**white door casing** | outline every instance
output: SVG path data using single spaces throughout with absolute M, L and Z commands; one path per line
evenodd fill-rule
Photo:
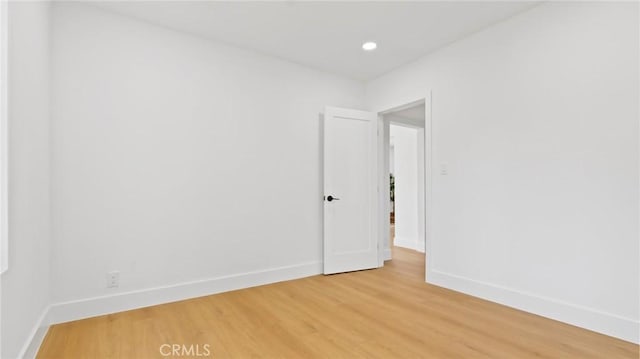
M 377 114 L 356 110 L 331 107 L 326 107 L 324 118 L 324 274 L 329 274 L 375 268 L 379 266 L 378 255 L 377 194 L 378 190 L 377 163 Z M 336 199 L 330 201 L 329 195 Z

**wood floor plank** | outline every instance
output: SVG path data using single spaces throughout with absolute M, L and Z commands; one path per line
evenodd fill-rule
M 637 345 L 487 301 L 424 283 L 424 255 L 413 251 L 394 247 L 394 259 L 381 269 L 326 276 L 318 276 L 236 291 L 56 325 L 50 328 L 38 353 L 38 358 L 156 358 L 179 357 L 160 355 L 160 345 L 167 344 L 199 345 L 201 355 L 204 344 L 208 344 L 210 358 L 597 358 L 639 358 L 639 349 Z M 181 358 L 203 358 L 195 355 L 182 355 Z

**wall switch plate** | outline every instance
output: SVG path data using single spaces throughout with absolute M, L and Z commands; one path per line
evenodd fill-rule
M 446 163 L 441 163 L 440 166 L 440 175 L 448 175 L 448 164 Z
M 107 288 L 117 288 L 119 285 L 119 271 L 112 271 L 107 273 L 106 279 L 107 283 Z

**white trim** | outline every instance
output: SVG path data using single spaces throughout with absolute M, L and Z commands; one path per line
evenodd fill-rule
M 389 155 L 389 150 L 388 146 L 389 140 L 389 125 L 391 121 L 387 120 L 384 115 L 393 112 L 402 110 L 413 107 L 417 105 L 424 104 L 425 108 L 424 129 L 424 178 L 425 182 L 424 187 L 424 214 L 425 218 L 424 223 L 425 228 L 424 233 L 424 249 L 421 245 L 418 250 L 425 253 L 425 282 L 430 274 L 432 267 L 433 256 L 431 252 L 431 243 L 433 239 L 431 222 L 432 218 L 433 199 L 432 194 L 432 157 L 433 153 L 432 148 L 432 91 L 428 89 L 423 97 L 417 100 L 413 99 L 402 101 L 397 101 L 396 103 L 403 103 L 403 105 L 391 107 L 385 107 L 375 110 L 378 114 L 379 122 L 384 125 L 380 127 L 383 131 L 383 136 L 379 136 L 378 145 L 384 152 L 380 157 L 378 166 L 381 168 L 381 175 L 379 178 L 379 186 L 382 188 L 389 188 L 388 174 L 389 170 L 389 163 L 387 159 Z M 385 246 L 385 241 L 390 244 L 390 232 L 387 226 L 387 230 L 383 230 L 380 238 L 379 247 L 384 253 L 384 260 L 391 260 L 391 249 Z M 379 203 L 378 210 L 383 212 L 388 211 L 387 200 L 381 199 Z M 381 222 L 387 219 L 381 218 Z
M 640 340 L 640 322 L 613 314 L 547 297 L 521 291 L 490 283 L 475 280 L 461 276 L 443 272 L 433 268 L 428 277 L 428 283 L 474 296 L 531 313 L 566 323 L 638 344 Z
M 28 359 L 35 358 L 37 354 L 39 348 L 48 330 L 49 325 L 48 318 L 50 311 L 50 306 L 45 307 L 28 336 L 27 339 L 19 353 L 17 359 Z
M 322 262 L 310 262 L 301 264 L 244 273 L 159 287 L 145 289 L 53 304 L 49 312 L 49 323 L 54 324 L 114 313 L 129 310 L 178 301 L 235 290 L 322 274 Z
M 8 152 L 9 148 L 8 143 L 8 102 L 8 38 L 9 29 L 8 24 L 8 1 L 0 1 L 0 274 L 4 272 L 8 269 Z
M 383 268 L 385 260 L 391 260 L 390 239 L 390 196 L 389 192 L 390 184 L 389 171 L 390 165 L 389 161 L 390 145 L 389 122 L 385 121 L 383 115 L 378 114 L 377 124 L 378 128 L 377 144 L 378 156 L 378 205 L 379 228 L 378 235 L 378 249 L 379 256 L 378 266 Z
M 433 105 L 432 92 L 430 89 L 425 95 L 425 116 L 424 139 L 424 176 L 425 180 L 424 191 L 424 213 L 425 217 L 424 224 L 425 268 L 425 283 L 433 270 L 433 259 L 434 259 L 432 242 L 434 241 L 432 220 L 433 218 L 434 198 L 432 194 L 433 174 L 432 164 L 433 150 L 433 140 L 432 125 L 433 127 L 432 111 Z

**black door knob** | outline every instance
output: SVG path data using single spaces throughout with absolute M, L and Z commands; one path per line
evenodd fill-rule
M 332 202 L 330 201 L 336 200 L 340 200 L 339 198 L 335 197 L 331 196 L 333 195 L 328 195 L 330 196 L 327 196 L 327 201 Z

